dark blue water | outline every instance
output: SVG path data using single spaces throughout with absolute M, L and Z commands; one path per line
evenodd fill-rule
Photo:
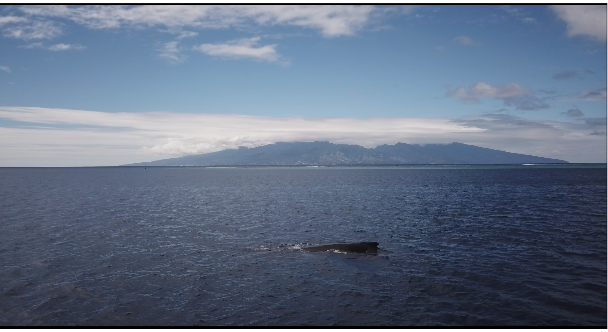
M 606 325 L 606 242 L 607 181 L 605 164 L 586 166 L 521 166 L 262 168 L 0 168 L 0 325 Z M 353 241 L 378 241 L 382 250 L 376 255 L 301 251 L 302 246 Z

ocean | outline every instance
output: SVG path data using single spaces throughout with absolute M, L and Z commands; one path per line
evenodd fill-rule
M 443 326 L 606 326 L 607 164 L 570 164 L 566 165 L 454 165 L 359 167 L 113 167 L 61 168 L 0 168 L 0 326 L 138 325 L 143 326 Z M 304 246 L 361 241 L 378 241 L 378 254 L 303 251 Z

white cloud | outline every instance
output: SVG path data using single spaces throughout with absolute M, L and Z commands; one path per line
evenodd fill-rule
M 549 6 L 556 15 L 567 23 L 567 35 L 570 37 L 579 35 L 588 36 L 593 38 L 600 42 L 606 42 L 607 36 L 607 28 L 606 30 L 607 20 L 606 5 L 553 5 Z
M 7 72 L 11 72 L 10 68 L 7 66 L 0 66 L 0 70 Z
M 481 43 L 474 40 L 467 36 L 459 36 L 455 38 L 454 37 L 454 41 L 458 42 L 463 45 L 468 46 L 482 45 L 481 44 Z
M 48 21 L 37 21 L 24 25 L 20 25 L 12 26 L 8 27 L 3 30 L 3 35 L 6 37 L 16 38 L 25 40 L 38 39 L 51 39 L 61 34 L 61 28 L 55 23 Z
M 59 43 L 61 44 L 56 44 L 48 47 L 47 49 L 53 51 L 57 51 L 76 50 L 82 50 L 86 48 L 84 46 L 76 44 L 67 44 Z
M 208 55 L 215 56 L 237 58 L 251 58 L 273 62 L 279 59 L 279 55 L 275 52 L 276 44 L 257 47 L 255 47 L 260 38 L 258 37 L 252 37 L 254 38 L 249 38 L 232 41 L 230 41 L 224 44 L 203 44 L 194 48 Z
M 211 5 L 179 5 L 120 6 L 114 5 L 69 7 L 64 5 L 55 6 L 24 6 L 20 9 L 29 15 L 66 18 L 85 26 L 92 28 L 116 28 L 126 25 L 135 25 L 152 26 L 161 25 L 171 28 L 179 27 L 220 28 L 236 27 L 253 23 L 261 25 L 290 25 L 319 30 L 325 37 L 332 37 L 353 34 L 368 22 L 373 12 L 378 11 L 374 6 L 336 5 L 331 6 L 323 5 Z
M 30 123 L 30 127 L 12 128 L 0 127 L 0 166 L 55 166 L 114 165 L 160 159 L 175 156 L 212 152 L 240 146 L 254 147 L 277 142 L 327 140 L 334 143 L 356 144 L 368 147 L 399 142 L 418 144 L 458 142 L 507 151 L 584 162 L 601 162 L 606 156 L 606 137 L 592 133 L 599 131 L 595 122 L 575 124 L 541 120 L 534 121 L 503 115 L 491 115 L 454 120 L 443 118 L 280 118 L 254 116 L 210 114 L 142 113 L 109 113 L 75 110 L 26 107 L 0 107 L 0 118 Z
M 0 26 L 7 24 L 14 23 L 18 23 L 25 22 L 28 20 L 24 17 L 10 16 L 3 16 L 5 17 L 0 17 Z

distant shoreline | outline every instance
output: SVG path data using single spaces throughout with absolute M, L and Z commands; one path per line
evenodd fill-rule
M 36 169 L 51 168 L 151 168 L 204 168 L 217 169 L 240 168 L 300 168 L 304 169 L 308 168 L 313 169 L 336 168 L 417 168 L 422 167 L 426 169 L 438 168 L 437 169 L 457 168 L 461 169 L 482 167 L 487 168 L 522 168 L 520 169 L 531 168 L 607 168 L 607 163 L 537 163 L 533 164 L 382 164 L 384 165 L 374 164 L 332 165 L 222 165 L 204 166 L 192 165 L 170 166 L 153 166 L 131 165 L 99 166 L 10 166 L 0 167 L 0 169 L 21 168 L 32 168 Z

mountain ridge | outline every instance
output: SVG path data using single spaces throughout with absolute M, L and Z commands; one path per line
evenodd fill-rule
M 282 142 L 251 148 L 242 147 L 203 154 L 164 159 L 154 161 L 129 164 L 121 166 L 267 166 L 274 165 L 281 166 L 346 165 L 381 165 L 404 164 L 511 164 L 534 163 L 569 163 L 562 160 L 507 152 L 454 142 L 449 144 L 431 144 L 419 145 L 403 143 L 398 143 L 394 145 L 381 145 L 374 148 L 366 148 L 358 145 L 336 144 L 325 141 L 313 142 Z

